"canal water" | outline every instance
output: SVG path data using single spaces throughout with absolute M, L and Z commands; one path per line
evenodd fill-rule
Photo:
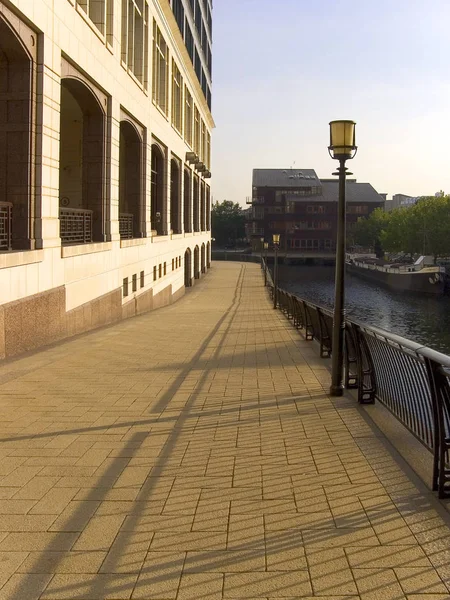
M 450 355 L 450 297 L 439 298 L 396 292 L 346 274 L 346 310 L 348 318 L 384 329 L 444 353 Z M 331 309 L 334 301 L 334 267 L 314 266 L 288 266 L 280 265 L 279 270 L 280 287 L 305 299 Z

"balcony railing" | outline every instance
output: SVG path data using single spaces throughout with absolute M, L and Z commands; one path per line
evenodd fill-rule
M 133 232 L 133 225 L 134 215 L 129 213 L 119 213 L 119 233 L 121 239 L 131 239 L 134 237 Z
M 11 250 L 12 233 L 12 203 L 4 202 L 0 202 L 0 251 L 6 251 Z
M 433 455 L 433 471 L 430 475 L 433 489 L 438 491 L 440 498 L 450 498 L 450 357 L 391 333 L 378 328 L 347 320 L 345 334 L 345 386 L 358 390 L 358 401 L 362 404 L 381 402 Z M 329 357 L 332 353 L 333 312 L 278 288 L 277 305 L 297 329 L 302 329 L 306 340 L 317 340 L 320 345 L 320 357 Z M 271 275 L 263 261 L 263 267 L 266 271 L 266 281 L 272 296 L 274 288 Z
M 67 245 L 91 243 L 92 241 L 92 231 L 93 211 L 84 209 L 66 208 L 60 207 L 60 233 L 62 245 Z

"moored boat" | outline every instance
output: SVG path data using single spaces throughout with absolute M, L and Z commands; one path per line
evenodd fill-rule
M 450 287 L 449 277 L 444 266 L 424 266 L 424 257 L 422 257 L 413 264 L 386 263 L 373 257 L 365 256 L 347 255 L 346 266 L 348 273 L 384 286 L 396 291 L 426 294 L 436 296 L 441 296 L 449 292 Z

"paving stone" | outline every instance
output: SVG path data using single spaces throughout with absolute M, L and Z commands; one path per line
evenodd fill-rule
M 329 399 L 329 364 L 319 357 L 311 342 L 305 342 L 281 312 L 273 310 L 257 264 L 219 263 L 177 303 L 19 359 L 14 378 L 0 378 L 0 409 L 3 415 L 0 454 L 0 598 L 31 600 L 41 598 L 139 598 L 147 600 L 235 599 L 374 600 L 450 600 L 450 533 L 447 520 L 438 513 L 432 494 L 417 488 L 375 427 L 370 427 L 353 398 Z

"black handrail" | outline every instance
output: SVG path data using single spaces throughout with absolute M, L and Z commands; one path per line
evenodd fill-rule
M 380 402 L 427 448 L 433 453 L 433 467 L 432 482 L 433 490 L 437 490 L 440 498 L 450 498 L 450 357 L 387 331 L 347 319 L 345 338 L 345 383 L 347 388 L 356 388 L 358 392 L 358 403 L 365 404 Z M 332 341 L 333 313 L 329 310 L 279 288 L 277 306 L 295 326 L 303 331 L 306 340 L 318 340 L 320 347 L 320 357 L 329 357 L 332 353 Z M 272 299 L 274 290 L 272 277 L 264 259 L 261 266 L 266 272 L 267 285 Z

